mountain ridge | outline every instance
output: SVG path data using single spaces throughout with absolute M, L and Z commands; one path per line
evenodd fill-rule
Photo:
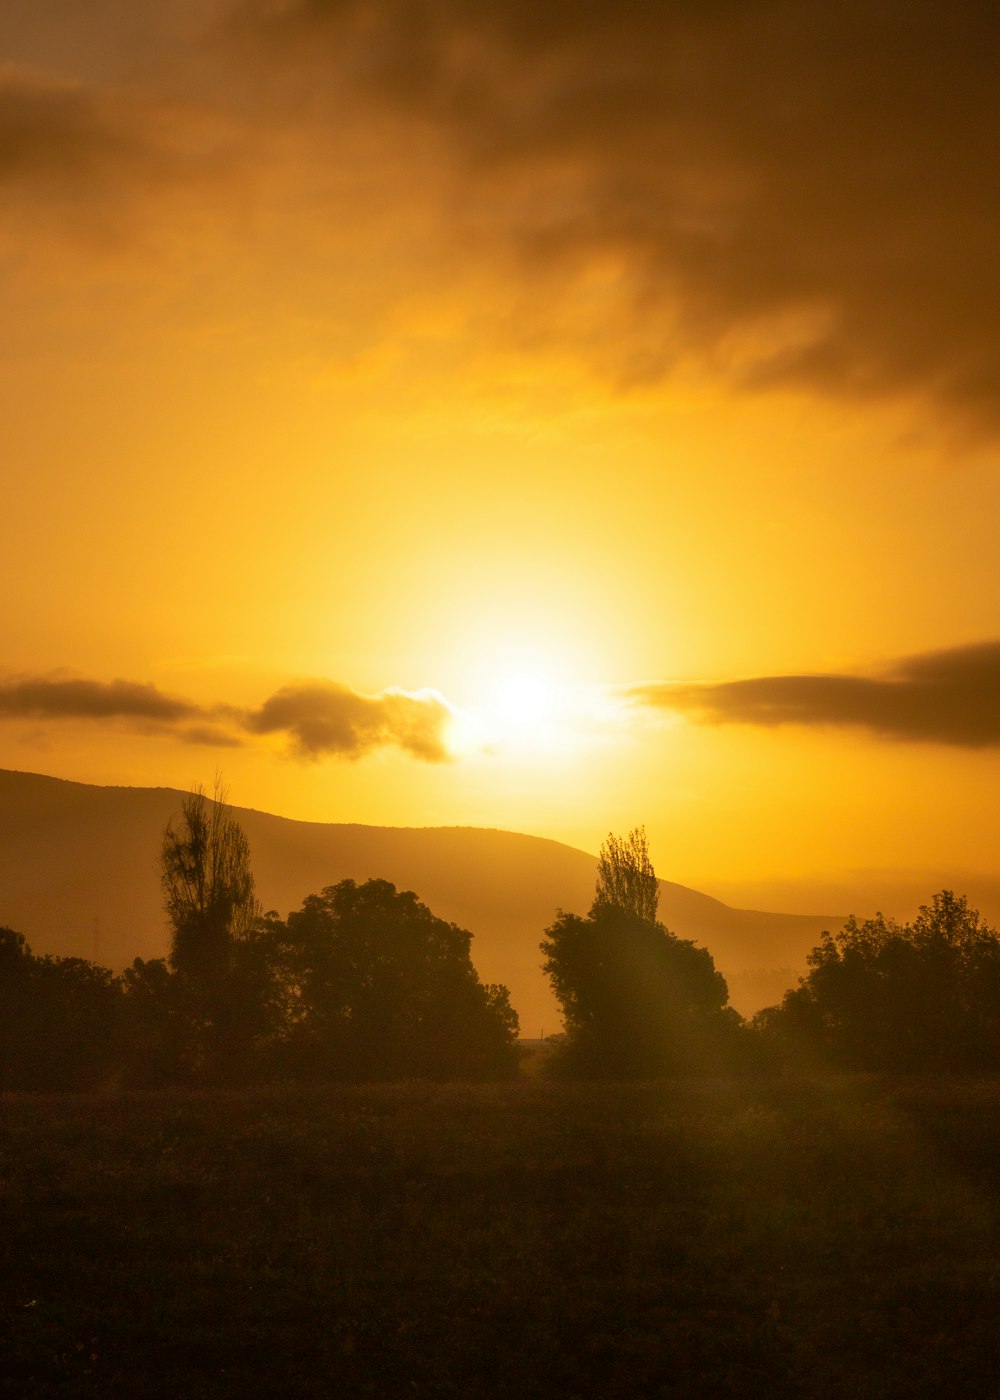
M 384 878 L 415 893 L 436 914 L 473 932 L 472 957 L 483 980 L 507 984 L 525 1035 L 558 1028 L 559 1011 L 540 967 L 539 941 L 559 908 L 585 913 L 593 897 L 597 857 L 552 839 L 492 828 L 465 826 L 394 827 L 304 821 L 234 804 L 232 808 L 247 834 L 259 896 L 264 906 L 285 915 L 311 893 L 344 879 Z M 17 770 L 0 770 L 0 922 L 22 931 L 35 952 L 87 957 L 118 969 L 134 958 L 164 956 L 170 944 L 159 884 L 159 853 L 163 830 L 187 794 L 179 789 L 95 785 Z M 803 969 L 805 954 L 824 928 L 837 928 L 843 918 L 739 909 L 677 882 L 660 880 L 660 917 L 673 933 L 706 945 L 729 982 L 732 1002 L 745 1014 L 778 998 Z

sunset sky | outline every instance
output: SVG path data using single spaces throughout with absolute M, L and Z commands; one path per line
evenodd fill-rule
M 233 802 L 310 820 L 506 827 L 596 850 L 606 833 L 645 823 L 657 873 L 737 903 L 849 912 L 835 900 L 927 881 L 926 891 L 995 874 L 1000 780 L 1000 101 L 997 18 L 980 3 L 519 0 L 0 0 L 0 463 L 3 468 L 0 765 L 97 783 L 189 787 L 222 772 Z

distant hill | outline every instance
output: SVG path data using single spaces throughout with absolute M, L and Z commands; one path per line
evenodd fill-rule
M 433 912 L 473 932 L 472 957 L 483 981 L 506 983 L 521 1018 L 522 1035 L 532 1036 L 559 1028 L 558 1009 L 540 969 L 539 940 L 558 908 L 585 913 L 594 891 L 596 857 L 554 841 L 510 832 L 475 828 L 394 828 L 301 822 L 243 808 L 234 808 L 249 838 L 260 899 L 284 916 L 308 895 L 340 880 L 379 877 L 416 892 Z M 0 922 L 24 933 L 35 952 L 83 956 L 120 970 L 136 957 L 165 955 L 169 943 L 159 887 L 159 852 L 163 831 L 186 795 L 176 790 L 92 786 L 33 774 L 0 770 Z M 745 1014 L 777 1000 L 804 967 L 804 957 L 822 929 L 839 927 L 841 918 L 738 910 L 681 885 L 661 880 L 660 918 L 674 932 L 708 947 L 729 982 L 732 1002 Z

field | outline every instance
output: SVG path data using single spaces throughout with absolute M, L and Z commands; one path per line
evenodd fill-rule
M 1000 1082 L 835 1080 L 567 1086 L 536 1079 L 508 1086 L 397 1086 L 65 1097 L 8 1096 L 1 1105 L 0 1298 L 5 1392 L 15 1396 L 186 1397 L 303 1396 L 455 1397 L 840 1396 L 997 1396 L 1000 1307 Z

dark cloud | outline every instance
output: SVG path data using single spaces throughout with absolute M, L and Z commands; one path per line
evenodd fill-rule
M 169 725 L 201 716 L 204 712 L 191 702 L 165 694 L 152 685 L 121 680 L 102 682 L 83 679 L 33 677 L 0 681 L 0 716 L 63 719 L 127 719 Z
M 323 681 L 289 685 L 268 699 L 260 709 L 247 717 L 247 727 L 258 734 L 285 732 L 291 737 L 295 750 L 303 757 L 314 758 L 332 754 L 353 759 L 380 747 L 397 746 L 416 757 L 433 763 L 450 758 L 443 738 L 452 713 L 443 698 L 435 692 L 410 693 L 393 688 L 374 695 L 364 695 L 343 686 Z
M 135 50 L 129 63 L 101 66 L 91 54 L 78 87 L 12 71 L 0 81 L 0 184 L 50 199 L 59 216 L 68 201 L 155 204 L 156 219 L 197 239 L 238 237 L 241 256 L 284 279 L 305 259 L 303 296 L 315 316 L 320 261 L 303 256 L 303 227 L 330 229 L 322 245 L 353 287 L 362 262 L 415 203 L 437 231 L 437 257 L 413 238 L 386 253 L 381 269 L 397 299 L 437 289 L 456 258 L 493 269 L 493 306 L 468 309 L 482 337 L 508 336 L 528 350 L 563 340 L 621 384 L 651 381 L 694 362 L 740 386 L 798 384 L 839 396 L 900 395 L 948 403 L 991 431 L 1000 427 L 1000 203 L 1000 85 L 995 80 L 997 13 L 982 0 L 843 0 L 613 0 L 560 5 L 514 0 L 219 0 L 197 21 L 193 6 L 170 43 L 153 45 L 150 15 L 166 14 L 165 0 L 145 0 L 131 41 L 104 17 L 106 52 Z M 163 211 L 163 191 L 191 191 L 195 200 Z M 349 237 L 358 228 L 374 230 L 360 253 Z M 254 243 L 256 219 L 273 231 Z
M 653 5 L 646 0 L 590 0 L 567 6 L 523 0 L 300 0 L 243 6 L 244 27 L 255 28 L 272 74 L 284 67 L 312 116 L 325 82 L 402 113 L 410 132 L 438 132 L 457 161 L 453 217 L 466 245 L 514 260 L 526 280 L 518 310 L 527 337 L 563 296 L 571 306 L 596 259 L 612 282 L 591 328 L 590 351 L 623 380 L 653 379 L 693 352 L 743 384 L 798 383 L 840 394 L 933 393 L 996 427 L 1000 421 L 1000 201 L 1000 89 L 995 76 L 996 10 L 980 0 L 936 1 L 721 0 Z M 531 278 L 545 278 L 547 299 L 538 299 Z
M 652 684 L 630 688 L 626 696 L 638 705 L 674 711 L 709 724 L 736 722 L 771 727 L 787 724 L 818 726 L 862 727 L 892 739 L 980 748 L 1000 745 L 1000 642 L 990 642 L 903 658 L 878 676 L 824 675 L 779 675 L 702 685 Z
M 77 86 L 0 73 L 0 188 L 26 190 L 60 203 L 98 200 L 116 191 L 146 187 L 166 173 L 167 162 L 136 129 L 140 121 L 138 112 Z
M 139 87 L 109 90 L 0 70 L 0 186 L 8 212 L 28 216 L 27 230 L 34 232 L 53 224 L 63 237 L 89 239 L 98 233 L 109 245 L 123 248 L 136 240 L 147 214 L 175 223 L 190 216 L 190 197 L 209 200 L 219 209 L 231 196 L 241 160 L 232 124 L 203 105 L 165 99 Z
M 235 748 L 252 736 L 287 734 L 296 755 L 312 759 L 333 756 L 355 759 L 380 748 L 397 747 L 426 762 L 443 762 L 451 757 L 444 740 L 452 712 L 444 698 L 434 691 L 407 692 L 394 687 L 370 696 L 338 684 L 320 681 L 292 684 L 276 692 L 257 709 L 248 712 L 229 705 L 203 706 L 162 692 L 152 685 L 121 680 L 107 682 L 57 677 L 34 677 L 0 681 L 0 719 L 119 721 L 147 730 L 152 728 L 171 732 L 186 743 Z

